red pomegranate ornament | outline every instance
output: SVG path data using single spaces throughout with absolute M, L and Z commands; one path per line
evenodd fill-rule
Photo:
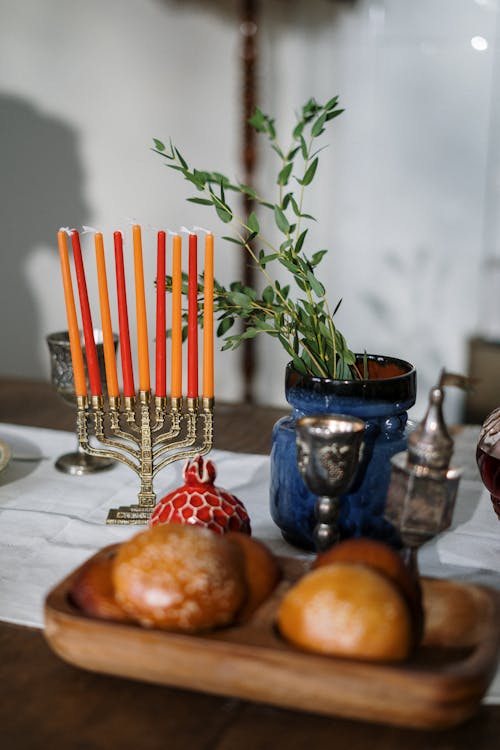
M 216 465 L 210 460 L 205 461 L 201 455 L 186 462 L 183 471 L 184 485 L 178 488 L 161 499 L 153 510 L 150 521 L 150 525 L 176 522 L 203 526 L 221 535 L 228 531 L 236 531 L 251 534 L 250 520 L 244 505 L 238 498 L 227 491 L 213 484 L 216 477 Z

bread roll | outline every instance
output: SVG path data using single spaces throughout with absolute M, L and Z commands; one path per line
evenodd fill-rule
M 95 556 L 82 566 L 71 587 L 70 595 L 74 603 L 87 614 L 104 619 L 116 621 L 127 621 L 131 619 L 116 600 L 112 576 L 112 570 L 114 553 L 102 551 Z
M 176 524 L 155 526 L 136 535 L 120 547 L 113 566 L 113 580 L 117 601 L 129 615 L 144 625 L 176 631 L 191 632 L 218 627 L 232 622 L 246 595 L 246 590 L 242 559 L 234 546 L 221 537 L 208 530 L 195 526 Z
M 345 540 L 335 545 L 328 550 L 318 555 L 313 564 L 313 568 L 337 562 L 352 562 L 365 564 L 388 577 L 403 593 L 411 610 L 414 630 L 414 645 L 418 645 L 422 637 L 424 622 L 424 615 L 422 601 L 422 593 L 419 579 L 407 566 L 398 552 L 383 542 L 368 538 L 354 538 Z
M 411 612 L 401 592 L 386 576 L 363 564 L 339 562 L 322 566 L 306 574 L 287 592 L 278 610 L 277 623 L 279 630 L 286 640 L 308 651 L 331 655 L 374 661 L 399 661 L 407 658 L 412 648 L 413 636 Z

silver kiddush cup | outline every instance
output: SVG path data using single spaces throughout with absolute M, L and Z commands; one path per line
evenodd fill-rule
M 339 540 L 338 518 L 340 507 L 340 497 L 348 491 L 354 481 L 362 455 L 365 425 L 363 420 L 350 416 L 331 414 L 306 416 L 298 420 L 296 438 L 298 465 L 302 478 L 311 492 L 317 496 L 315 511 L 317 523 L 314 530 L 314 542 L 318 552 L 328 549 Z

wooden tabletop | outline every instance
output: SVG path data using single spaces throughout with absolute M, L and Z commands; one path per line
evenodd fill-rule
M 443 731 L 415 731 L 347 720 L 329 718 L 231 699 L 157 686 L 85 672 L 63 663 L 48 647 L 40 630 L 0 623 L 0 746 L 6 750 L 158 750 L 299 750 L 430 750 L 437 748 L 459 750 L 493 750 L 500 741 L 500 706 L 482 706 L 475 717 L 456 729 Z M 55 395 L 49 384 L 0 379 L 0 421 L 72 430 L 75 413 Z M 269 450 L 272 423 L 284 412 L 264 407 L 216 405 L 215 447 L 239 451 L 265 453 Z

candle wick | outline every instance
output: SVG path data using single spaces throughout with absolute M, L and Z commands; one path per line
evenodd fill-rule
M 60 227 L 59 231 L 64 232 L 69 235 L 71 230 L 70 229 L 69 225 L 68 227 Z
M 200 231 L 205 233 L 208 235 L 212 234 L 211 230 L 207 229 L 203 227 L 198 226 L 194 226 L 193 229 L 195 231 Z
M 84 234 L 93 232 L 94 234 L 98 233 L 98 230 L 92 227 L 84 225 L 82 225 L 82 233 Z
M 166 232 L 168 234 L 171 236 L 175 236 L 173 237 L 179 236 L 179 234 L 178 232 L 167 229 Z
M 180 228 L 180 232 L 183 233 L 190 235 L 194 234 L 194 231 L 187 228 L 188 227 L 181 226 Z

